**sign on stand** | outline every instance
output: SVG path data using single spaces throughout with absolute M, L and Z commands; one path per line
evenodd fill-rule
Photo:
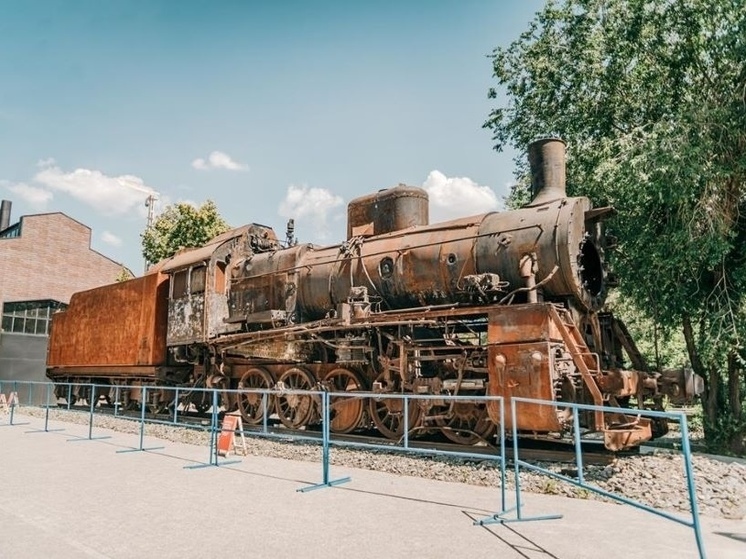
M 238 430 L 240 438 L 240 447 L 242 455 L 246 455 L 247 451 L 245 438 L 243 430 L 242 420 L 240 415 L 229 414 L 225 414 L 222 424 L 220 433 L 218 435 L 218 454 L 222 456 L 229 456 L 231 451 L 238 453 L 238 447 L 236 444 L 236 431 Z
M 7 398 L 6 398 L 5 394 L 0 393 L 0 409 L 4 412 L 8 412 L 10 407 L 19 405 L 18 397 L 16 392 L 11 392 Z

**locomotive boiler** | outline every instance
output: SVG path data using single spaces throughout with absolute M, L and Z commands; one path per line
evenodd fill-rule
M 533 198 L 524 208 L 429 224 L 427 192 L 402 185 L 353 200 L 348 207 L 347 238 L 342 244 L 324 247 L 279 240 L 271 228 L 253 223 L 225 233 L 201 248 L 185 251 L 156 266 L 148 275 L 160 278 L 149 283 L 169 287 L 140 291 L 141 303 L 161 309 L 132 343 L 159 348 L 157 363 L 135 362 L 127 355 L 113 363 L 91 357 L 59 356 L 53 352 L 86 321 L 53 320 L 49 376 L 56 380 L 90 380 L 124 386 L 126 380 L 160 385 L 203 386 L 224 389 L 222 402 L 226 409 L 239 409 L 246 423 L 261 423 L 266 409 L 289 428 L 303 428 L 321 421 L 318 398 L 303 392 L 326 388 L 337 393 L 361 393 L 360 397 L 333 397 L 331 431 L 345 433 L 372 426 L 389 438 L 440 431 L 449 439 L 467 445 L 491 438 L 501 417 L 496 402 L 437 399 L 441 395 L 523 397 L 618 406 L 619 412 L 581 414 L 581 425 L 602 434 L 608 448 L 624 448 L 648 439 L 665 427 L 629 415 L 629 401 L 661 408 L 664 395 L 687 396 L 693 392 L 691 376 L 682 371 L 650 374 L 621 322 L 602 310 L 610 282 L 605 264 L 606 240 L 603 223 L 612 208 L 593 208 L 588 198 L 566 196 L 563 141 L 545 138 L 529 146 Z M 562 433 L 572 424 L 572 413 L 561 407 L 521 405 L 516 419 L 518 430 L 535 435 Z M 87 346 L 105 350 L 123 336 L 113 327 L 97 328 Z M 170 390 L 153 390 L 150 405 L 174 405 Z M 267 408 L 258 392 L 227 392 L 234 389 L 279 389 Z M 383 397 L 396 394 L 431 395 L 428 399 L 410 398 L 406 414 L 401 399 Z M 105 300 L 110 286 L 89 292 L 88 299 Z M 86 295 L 80 293 L 81 305 L 74 298 L 67 313 L 79 313 Z M 128 400 L 138 402 L 137 389 L 124 388 Z M 636 369 L 625 369 L 625 353 Z

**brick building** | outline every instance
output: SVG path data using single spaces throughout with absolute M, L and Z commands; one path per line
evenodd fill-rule
M 123 269 L 122 265 L 91 249 L 91 232 L 90 228 L 60 212 L 22 216 L 18 223 L 10 224 L 10 202 L 3 200 L 0 212 L 0 305 L 2 309 L 2 320 L 0 334 L 0 380 L 45 380 L 46 349 L 51 314 L 68 303 L 73 293 L 114 282 Z

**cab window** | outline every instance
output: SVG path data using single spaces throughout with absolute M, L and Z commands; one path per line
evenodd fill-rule
M 187 295 L 188 275 L 188 270 L 185 270 L 174 273 L 172 279 L 172 299 L 179 299 L 184 297 Z
M 200 266 L 192 269 L 191 272 L 190 293 L 201 293 L 205 291 L 206 266 Z

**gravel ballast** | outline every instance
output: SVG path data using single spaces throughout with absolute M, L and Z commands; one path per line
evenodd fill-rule
M 608 491 L 659 509 L 688 514 L 690 509 L 682 454 L 673 451 L 656 450 L 652 453 L 617 458 L 608 466 L 586 466 L 584 473 L 586 481 Z M 402 475 L 483 486 L 500 487 L 499 465 L 493 461 L 466 461 L 461 458 L 417 456 L 406 454 L 333 447 L 331 453 L 331 465 L 358 468 Z M 706 516 L 730 519 L 746 519 L 746 463 L 696 453 L 692 459 L 699 512 Z M 246 438 L 248 454 L 304 461 L 321 462 L 320 445 L 257 437 Z M 606 499 L 591 491 L 539 473 L 521 471 L 521 486 L 524 491 L 586 499 Z M 207 446 L 209 442 L 208 433 L 204 430 L 159 424 L 146 424 L 144 432 L 148 436 L 180 443 Z M 139 434 L 139 422 L 101 414 L 94 416 L 94 427 Z M 50 420 L 89 424 L 89 415 L 85 413 L 53 409 L 48 411 Z M 16 412 L 36 417 L 44 417 L 46 409 L 23 407 Z M 560 473 L 569 465 L 541 463 L 541 467 Z M 513 470 L 508 470 L 506 488 L 513 489 Z

